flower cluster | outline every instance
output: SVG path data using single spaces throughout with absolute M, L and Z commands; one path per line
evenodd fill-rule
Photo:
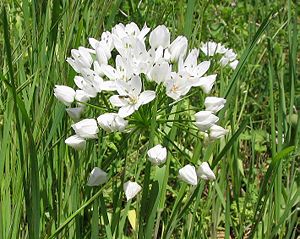
M 221 59 L 220 60 L 220 64 L 223 66 L 229 65 L 232 69 L 235 69 L 237 66 L 239 62 L 236 58 L 237 58 L 237 54 L 231 49 L 226 48 L 225 46 L 220 43 L 217 43 L 210 41 L 206 43 L 203 43 L 201 47 L 200 48 L 201 50 L 205 55 L 210 57 L 215 55 L 216 54 L 222 55 Z
M 236 55 L 232 50 L 213 42 L 204 43 L 200 48 L 188 50 L 188 39 L 184 36 L 179 36 L 172 41 L 170 33 L 167 27 L 161 24 L 151 31 L 146 25 L 141 29 L 133 22 L 126 25 L 120 24 L 115 25 L 111 31 L 103 32 L 100 39 L 89 38 L 90 48 L 82 47 L 71 50 L 71 56 L 66 60 L 77 73 L 74 80 L 77 89 L 62 85 L 56 85 L 54 91 L 55 97 L 69 108 L 65 109 L 74 122 L 72 127 L 76 134 L 66 139 L 65 143 L 77 150 L 83 150 L 86 145 L 86 140 L 98 138 L 98 133 L 100 129 L 110 133 L 115 131 L 124 132 L 129 124 L 128 118 L 136 112 L 142 106 L 147 104 L 164 93 L 156 89 L 162 89 L 168 97 L 176 101 L 183 97 L 194 87 L 200 87 L 205 94 L 210 93 L 216 80 L 217 74 L 208 74 L 211 64 L 211 60 L 197 61 L 202 50 L 206 59 L 218 53 L 223 55 L 219 63 L 224 66 L 228 64 L 234 69 L 237 64 Z M 204 104 L 206 109 L 195 114 L 195 126 L 204 133 L 205 138 L 210 141 L 218 139 L 226 134 L 227 130 L 216 124 L 219 119 L 215 114 L 224 107 L 226 100 L 222 98 L 211 96 L 206 96 Z M 96 97 L 100 92 L 104 93 L 112 107 L 119 109 L 114 112 L 106 112 L 95 118 L 80 119 L 89 100 Z M 203 163 L 196 172 L 194 166 L 188 165 L 179 170 L 179 178 L 193 185 L 197 184 L 199 178 L 206 179 L 215 179 L 214 175 L 207 163 Z M 161 165 L 166 161 L 167 149 L 160 145 L 156 145 L 148 151 L 149 160 L 155 165 Z M 93 186 L 106 182 L 107 174 L 98 168 L 94 168 L 90 176 L 88 185 Z M 137 183 L 129 181 L 123 185 L 128 200 L 142 189 Z M 149 90 L 145 87 L 149 85 L 153 85 Z

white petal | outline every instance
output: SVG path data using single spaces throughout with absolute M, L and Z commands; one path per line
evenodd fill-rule
M 116 82 L 114 81 L 103 81 L 101 88 L 102 90 L 109 91 L 114 91 L 118 88 L 116 86 Z
M 127 201 L 128 201 L 136 196 L 141 190 L 142 189 L 140 185 L 135 182 L 127 181 L 129 182 L 124 183 L 123 187 Z
M 197 177 L 197 173 L 196 172 L 195 167 L 189 164 L 179 170 L 179 178 L 186 182 L 187 183 L 193 185 L 197 185 L 197 181 L 198 181 Z
M 78 136 L 79 135 L 74 135 L 69 137 L 65 140 L 65 142 L 66 144 L 71 147 L 77 150 L 81 150 L 85 149 L 86 144 L 86 140 L 85 139 Z
M 204 104 L 205 106 L 206 111 L 210 111 L 214 113 L 215 113 L 222 109 L 224 106 L 226 102 L 226 99 L 217 97 L 206 97 L 205 100 Z
M 99 137 L 97 135 L 99 131 L 98 127 L 97 126 L 97 121 L 94 119 L 86 119 L 79 121 L 79 122 L 72 125 L 72 127 L 75 131 L 77 135 L 83 138 L 95 138 Z
M 214 115 L 211 111 L 200 111 L 195 114 L 196 121 L 195 124 L 200 130 L 204 132 L 214 125 L 219 119 L 218 117 Z
M 215 140 L 221 138 L 227 134 L 228 132 L 228 130 L 227 130 L 222 127 L 217 125 L 214 125 L 210 128 L 209 137 L 211 140 Z
M 107 173 L 105 172 L 101 169 L 97 167 L 95 167 L 91 172 L 89 177 L 87 185 L 90 186 L 97 186 L 106 182 L 107 182 Z
M 62 85 L 55 85 L 54 91 L 54 95 L 56 98 L 67 106 L 70 106 L 72 102 L 73 102 L 75 98 L 75 94 L 76 94 L 74 90 L 70 87 Z
M 234 70 L 235 70 L 239 62 L 238 60 L 235 60 L 229 64 L 230 67 Z
M 138 96 L 140 93 L 142 88 L 142 84 L 141 80 L 139 76 L 133 76 L 130 82 L 131 87 L 132 91 L 133 92 L 129 92 L 132 93 L 134 96 Z
M 118 95 L 114 95 L 110 97 L 109 100 L 113 106 L 120 107 L 126 106 L 128 105 L 128 101 L 126 99 L 122 98 L 123 97 Z
M 210 168 L 209 164 L 207 162 L 203 162 L 199 167 L 197 170 L 197 174 L 199 178 L 206 180 L 214 180 L 216 179 L 215 175 L 211 169 Z
M 134 105 L 126 105 L 128 106 L 124 106 L 119 109 L 118 114 L 120 117 L 124 118 L 134 113 L 135 109 Z
M 119 78 L 119 74 L 117 73 L 116 68 L 115 70 L 112 66 L 103 64 L 102 63 L 101 68 L 102 70 L 105 75 L 111 80 L 115 80 Z
M 198 65 L 194 71 L 194 76 L 197 77 L 202 77 L 208 70 L 210 66 L 210 61 L 204 61 L 202 62 Z
M 217 75 L 208 75 L 210 76 L 202 77 L 199 79 L 199 83 L 196 85 L 193 86 L 200 86 L 202 89 L 204 93 L 209 94 L 215 82 L 216 78 Z
M 138 99 L 138 103 L 139 105 L 143 105 L 148 103 L 152 101 L 155 97 L 156 95 L 154 91 L 150 91 L 148 90 L 143 92 L 142 92 L 139 97 Z
M 149 161 L 156 165 L 158 165 L 162 164 L 166 161 L 167 155 L 167 150 L 164 146 L 163 148 L 162 145 L 158 144 L 147 151 L 147 154 L 149 158 Z
M 68 108 L 66 109 L 67 113 L 71 119 L 75 122 L 76 122 L 80 119 L 81 115 L 82 111 L 83 113 L 84 108 L 82 107 L 77 107 L 75 108 Z

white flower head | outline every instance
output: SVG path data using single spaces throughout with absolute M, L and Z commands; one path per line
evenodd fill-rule
M 205 100 L 204 104 L 206 108 L 205 109 L 206 111 L 210 111 L 214 113 L 215 113 L 222 109 L 224 106 L 226 102 L 226 99 L 217 97 L 206 97 Z
M 194 166 L 193 166 L 189 164 L 179 170 L 179 178 L 186 182 L 187 183 L 193 185 L 197 185 L 198 180 L 197 178 L 197 174 Z
M 210 140 L 214 140 L 219 139 L 226 135 L 228 132 L 228 130 L 227 130 L 222 127 L 217 125 L 212 125 L 214 126 L 211 126 L 209 133 L 209 138 Z
M 201 131 L 205 131 L 212 127 L 219 119 L 218 117 L 214 115 L 211 111 L 201 111 L 195 114 L 196 121 L 195 124 Z
M 96 167 L 91 171 L 87 184 L 89 186 L 98 186 L 98 185 L 106 183 L 108 178 L 107 175 L 108 174 L 101 169 L 97 167 Z
M 152 101 L 155 97 L 155 93 L 156 92 L 147 90 L 142 92 L 142 84 L 141 80 L 139 76 L 134 76 L 131 80 L 127 82 L 121 81 L 117 81 L 117 90 L 119 94 L 120 95 L 115 95 L 110 97 L 110 101 L 113 106 L 121 107 L 120 108 L 118 113 L 120 117 L 124 118 L 130 115 L 135 111 L 139 109 L 140 106 L 148 103 Z
M 73 135 L 73 136 L 68 137 L 65 141 L 66 144 L 71 147 L 75 149 L 76 150 L 81 150 L 85 149 L 86 144 L 86 140 L 77 135 Z
M 149 42 L 151 47 L 156 49 L 157 48 L 160 46 L 164 47 L 162 48 L 167 48 L 170 44 L 170 33 L 168 29 L 165 25 L 159 25 L 150 33 Z
M 211 169 L 210 168 L 209 164 L 207 162 L 203 162 L 198 168 L 197 170 L 197 174 L 199 178 L 206 180 L 214 180 L 216 179 L 215 175 Z
M 124 131 L 124 130 L 128 124 L 128 121 L 122 118 L 116 113 L 107 113 L 100 115 L 97 119 L 98 123 L 102 129 L 103 129 L 108 132 L 113 132 L 120 131 L 120 132 Z
M 83 138 L 95 138 L 99 137 L 97 135 L 99 131 L 98 127 L 97 126 L 97 121 L 94 119 L 84 119 L 72 125 L 72 127 L 77 135 Z
M 67 106 L 70 106 L 73 101 L 74 101 L 76 93 L 75 94 L 75 90 L 70 87 L 62 85 L 55 85 L 54 92 L 54 96 L 61 102 Z
M 129 181 L 125 183 L 124 182 L 123 189 L 124 190 L 127 201 L 128 201 L 133 198 L 140 192 L 142 188 L 138 183 L 130 181 Z
M 149 158 L 149 161 L 156 165 L 160 165 L 164 163 L 165 163 L 167 156 L 167 149 L 165 147 L 161 147 L 163 146 L 159 144 L 155 146 L 148 150 L 147 154 Z

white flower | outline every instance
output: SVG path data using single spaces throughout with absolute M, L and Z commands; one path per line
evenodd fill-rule
M 215 113 L 222 109 L 224 106 L 226 102 L 226 99 L 217 97 L 206 97 L 205 100 L 204 104 L 206 108 L 205 107 L 206 111 L 210 111 L 214 113 Z
M 77 135 L 73 135 L 73 136 L 68 137 L 65 141 L 66 144 L 71 147 L 77 150 L 81 150 L 85 149 L 86 144 L 86 140 Z
M 131 68 L 129 63 L 123 57 L 119 55 L 117 55 L 116 58 L 116 69 L 109 65 L 102 65 L 101 68 L 103 72 L 109 79 L 113 81 L 118 80 L 128 81 L 132 76 L 133 74 L 133 72 Z
M 66 111 L 69 116 L 72 120 L 76 122 L 80 119 L 81 115 L 81 114 L 84 109 L 83 107 L 77 107 L 75 108 L 67 108 Z
M 165 83 L 166 89 L 166 94 L 170 97 L 175 100 L 177 100 L 182 96 L 186 95 L 189 91 L 191 87 L 190 83 L 188 81 L 184 80 L 185 78 L 184 76 L 180 76 L 180 75 L 174 72 L 171 72 L 171 79 L 166 81 Z
M 96 167 L 91 171 L 87 184 L 89 186 L 97 186 L 106 182 L 107 182 L 107 173 L 105 172 L 101 169 L 97 167 Z
M 168 62 L 162 60 L 158 62 L 157 62 L 153 67 L 150 72 L 150 79 L 156 82 L 157 83 L 165 82 L 169 80 L 170 80 L 171 74 L 171 68 Z
M 238 56 L 232 51 L 234 50 L 230 49 L 226 51 L 224 55 L 220 60 L 221 65 L 225 66 L 226 65 L 231 62 L 232 62 L 236 60 L 236 56 Z
M 118 113 L 120 117 L 124 118 L 130 115 L 135 111 L 139 109 L 140 106 L 148 103 L 152 101 L 155 97 L 155 93 L 156 92 L 147 90 L 143 92 L 141 92 L 142 88 L 142 84 L 141 80 L 139 76 L 134 76 L 131 80 L 127 82 L 121 81 L 117 81 L 116 86 L 117 84 L 117 90 L 119 94 L 120 95 L 115 95 L 110 97 L 110 101 L 113 106 L 121 107 Z
M 77 135 L 83 138 L 96 138 L 98 137 L 97 134 L 99 131 L 98 127 L 97 126 L 97 121 L 94 119 L 86 119 L 79 121 L 79 122 L 72 125 L 72 127 L 75 131 Z
M 209 139 L 214 140 L 221 138 L 227 134 L 228 132 L 228 130 L 227 130 L 222 127 L 217 125 L 213 125 L 210 129 L 209 135 Z
M 212 127 L 219 119 L 218 117 L 214 115 L 211 111 L 201 111 L 195 114 L 196 121 L 195 124 L 201 131 L 205 131 Z
M 210 66 L 210 61 L 204 61 L 199 64 L 197 63 L 197 59 L 199 54 L 199 50 L 197 49 L 192 49 L 184 61 L 182 57 L 179 58 L 178 64 L 178 68 L 179 74 L 184 75 L 186 80 L 194 87 L 203 85 L 203 83 L 206 79 L 208 77 L 213 77 L 213 75 L 204 77 L 203 76 L 208 70 Z
M 90 97 L 89 96 L 85 91 L 81 90 L 76 90 L 75 100 L 81 102 L 85 102 L 89 101 Z M 83 105 L 79 103 L 77 103 L 80 105 Z
M 233 62 L 229 63 L 229 66 L 234 70 L 235 70 L 239 62 L 238 60 L 234 60 Z
M 128 201 L 133 198 L 140 192 L 142 188 L 141 187 L 138 183 L 130 181 L 129 181 L 125 183 L 124 182 L 123 189 L 124 190 L 127 201 Z
M 95 50 L 96 56 L 97 61 L 101 64 L 107 64 L 109 59 L 111 58 L 111 52 L 114 46 L 113 45 L 113 40 L 112 36 L 110 32 L 106 31 L 107 32 L 103 32 L 101 36 L 101 41 L 99 41 L 93 38 L 89 38 L 89 42 L 90 44 L 93 48 Z
M 179 178 L 186 182 L 187 183 L 193 185 L 197 185 L 197 181 L 198 181 L 197 177 L 197 173 L 196 172 L 195 167 L 189 164 L 179 170 Z
M 204 93 L 209 94 L 215 82 L 216 78 L 217 75 L 215 74 L 216 75 L 211 75 L 203 77 L 201 77 L 197 83 L 193 84 L 193 86 L 200 86 Z
M 93 62 L 93 60 L 90 54 L 90 50 L 84 47 L 79 47 L 79 49 L 72 49 L 71 52 L 72 58 L 67 58 L 66 62 L 67 61 L 77 73 L 81 73 L 84 68 L 90 68 Z
M 82 72 L 82 73 L 84 77 L 80 76 L 75 76 L 74 81 L 77 87 L 85 92 L 87 96 L 92 98 L 96 97 L 99 92 L 101 92 L 103 84 L 103 79 L 93 71 L 89 69 L 84 69 Z
M 186 37 L 182 36 L 178 36 L 171 44 L 169 48 L 170 53 L 171 57 L 170 58 L 171 62 L 177 62 L 180 56 L 184 57 L 186 53 L 188 45 L 188 41 Z
M 60 101 L 67 106 L 70 106 L 72 102 L 73 102 L 75 98 L 75 94 L 76 94 L 74 90 L 70 87 L 62 85 L 55 85 L 54 92 L 54 96 Z
M 204 61 L 199 64 L 197 63 L 197 59 L 199 54 L 199 50 L 197 49 L 192 49 L 184 61 L 182 57 L 179 58 L 178 66 L 179 70 L 179 72 L 186 72 L 192 77 L 198 78 L 203 76 L 208 70 L 210 66 L 210 61 Z
M 112 32 L 113 36 L 115 36 L 119 38 L 121 40 L 126 37 L 128 37 L 130 36 L 138 39 L 142 41 L 144 40 L 144 38 L 146 35 L 150 30 L 145 24 L 142 29 L 141 31 L 138 26 L 133 22 L 131 22 L 125 26 L 121 23 L 118 24 L 113 27 Z
M 214 180 L 216 179 L 215 175 L 211 169 L 210 168 L 209 164 L 207 162 L 203 162 L 198 168 L 197 170 L 197 174 L 199 178 L 206 180 Z
M 200 48 L 203 53 L 208 56 L 212 56 L 216 54 L 217 53 L 224 54 L 228 49 L 224 47 L 224 46 L 219 43 L 214 43 L 216 42 L 208 41 L 210 42 L 203 43 Z
M 163 146 L 159 144 L 155 146 L 148 150 L 147 154 L 149 158 L 149 161 L 156 165 L 158 165 L 162 164 L 166 161 L 167 155 L 167 149 L 165 147 L 161 147 Z
M 113 132 L 118 131 L 123 132 L 127 125 L 128 125 L 128 121 L 122 118 L 116 113 L 107 113 L 100 115 L 97 119 L 98 123 L 102 129 L 103 129 L 108 132 Z
M 170 42 L 170 33 L 168 29 L 165 25 L 159 25 L 150 33 L 149 42 L 151 47 L 156 49 L 157 48 L 160 46 L 164 47 L 162 48 L 166 48 L 169 46 Z

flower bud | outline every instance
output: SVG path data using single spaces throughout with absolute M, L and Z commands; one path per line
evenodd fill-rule
M 102 129 L 103 129 L 108 132 L 113 132 L 118 131 L 123 132 L 127 125 L 128 125 L 128 121 L 122 118 L 116 113 L 107 113 L 100 115 L 97 119 L 98 123 Z
M 179 178 L 186 182 L 187 183 L 193 185 L 197 185 L 197 174 L 194 166 L 193 166 L 189 164 L 179 170 Z
M 68 137 L 65 141 L 66 144 L 71 147 L 75 149 L 76 150 L 81 150 L 85 149 L 86 143 L 85 139 L 84 139 L 77 135 L 73 135 L 73 136 Z
M 195 114 L 196 121 L 195 124 L 201 131 L 205 131 L 207 130 L 215 124 L 219 119 L 218 117 L 214 115 L 211 111 L 201 111 Z
M 234 60 L 233 62 L 229 63 L 229 66 L 234 70 L 235 70 L 239 62 L 238 60 Z
M 205 103 L 206 111 L 210 111 L 214 113 L 215 113 L 222 109 L 224 106 L 226 102 L 226 99 L 217 97 L 206 97 L 205 100 L 204 105 Z
M 77 107 L 75 108 L 67 108 L 66 111 L 70 118 L 75 122 L 76 122 L 80 119 L 81 115 L 82 112 L 84 108 L 82 107 Z
M 91 172 L 89 177 L 87 185 L 90 186 L 97 186 L 106 182 L 107 182 L 107 173 L 105 172 L 101 169 L 97 167 L 95 167 Z
M 203 162 L 199 167 L 197 170 L 197 174 L 199 178 L 206 180 L 215 180 L 216 178 L 213 172 L 210 168 L 209 164 L 207 162 Z
M 159 165 L 165 163 L 167 156 L 167 149 L 165 147 L 161 147 L 163 146 L 159 144 L 155 146 L 148 150 L 147 154 L 149 158 L 149 161 L 156 165 Z
M 221 138 L 228 133 L 228 130 L 225 129 L 220 126 L 216 125 L 214 125 L 210 128 L 209 137 L 211 140 L 215 140 Z
M 159 25 L 150 33 L 149 42 L 151 47 L 156 49 L 157 48 L 160 46 L 164 47 L 162 48 L 166 48 L 169 46 L 170 42 L 170 33 L 167 27 L 163 25 Z
M 72 125 L 72 128 L 75 130 L 76 134 L 83 138 L 97 138 L 97 134 L 99 131 L 98 126 L 97 128 L 97 123 L 95 119 L 86 119 L 79 121 L 79 122 Z
M 75 94 L 76 94 L 74 90 L 70 87 L 62 85 L 55 85 L 54 92 L 54 96 L 60 101 L 67 106 L 70 106 L 72 102 L 73 102 L 75 98 Z
M 128 201 L 133 198 L 140 192 L 142 188 L 141 187 L 138 183 L 129 181 L 125 183 L 124 182 L 123 189 L 124 190 L 127 201 Z
M 171 61 L 173 62 L 177 62 L 180 56 L 184 57 L 187 51 L 188 43 L 188 41 L 186 37 L 182 36 L 178 36 L 172 43 L 169 48 L 171 56 Z

